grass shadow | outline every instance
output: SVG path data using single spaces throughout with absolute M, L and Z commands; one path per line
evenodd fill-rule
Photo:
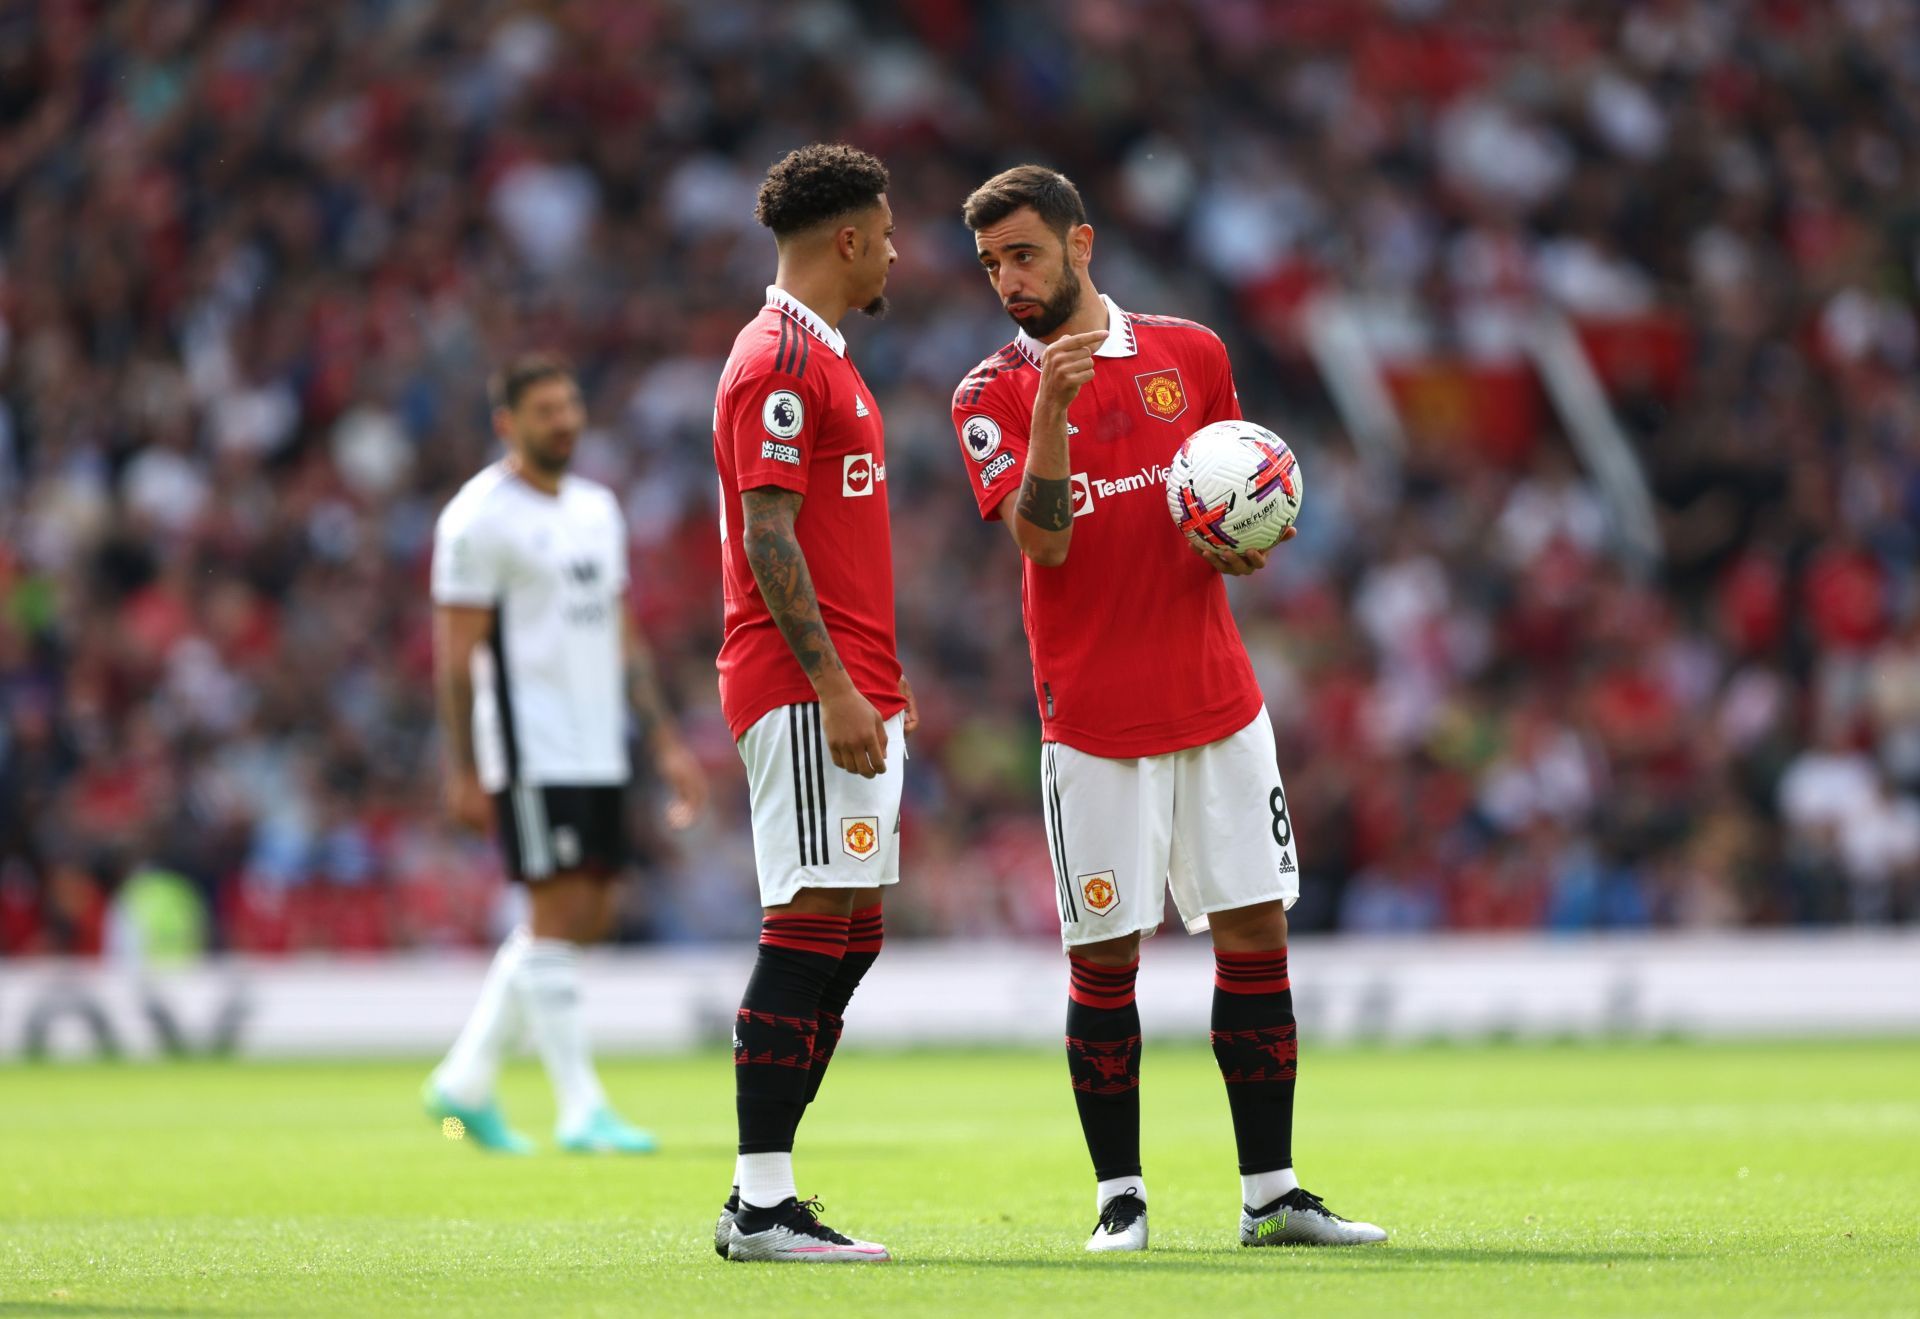
M 1009 1270 L 1090 1270 L 1122 1267 L 1161 1273 L 1218 1273 L 1227 1257 L 1241 1262 L 1256 1259 L 1339 1261 L 1331 1267 L 1362 1271 L 1401 1272 L 1456 1265 L 1507 1267 L 1516 1264 L 1582 1265 L 1601 1267 L 1622 1264 L 1692 1261 L 1701 1257 L 1695 1252 L 1658 1250 L 1593 1250 L 1437 1247 L 1390 1245 L 1336 1250 L 1285 1247 L 1230 1251 L 1158 1251 L 1134 1258 L 1012 1258 L 982 1255 L 946 1256 L 936 1260 L 906 1259 L 903 1263 Z

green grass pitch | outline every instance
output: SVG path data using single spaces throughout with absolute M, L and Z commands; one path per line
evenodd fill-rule
M 1343 1251 L 1243 1250 L 1235 1245 L 1237 1192 L 1226 1104 L 1207 1052 L 1148 1042 L 1143 1119 L 1154 1245 L 1145 1256 L 1086 1256 L 1092 1190 L 1060 1058 L 1046 1052 L 843 1053 L 801 1135 L 799 1183 L 826 1201 L 830 1222 L 890 1244 L 897 1263 L 860 1267 L 726 1265 L 711 1253 L 710 1230 L 731 1169 L 731 1069 L 723 1047 L 699 1056 L 611 1063 L 603 1071 L 620 1108 L 663 1134 L 665 1151 L 646 1159 L 490 1158 L 446 1140 L 415 1107 L 423 1065 L 369 1064 L 16 1067 L 0 1069 L 0 1314 L 796 1314 L 1300 1315 L 1913 1314 L 1920 1311 L 1920 1042 L 1448 1047 L 1311 1052 L 1304 1058 L 1295 1150 L 1307 1185 L 1337 1209 L 1389 1227 L 1391 1244 Z M 505 1081 L 510 1114 L 544 1138 L 551 1106 L 538 1071 L 518 1063 Z

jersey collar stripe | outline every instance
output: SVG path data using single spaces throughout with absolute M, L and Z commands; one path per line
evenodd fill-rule
M 769 285 L 766 290 L 766 304 L 790 316 L 813 337 L 817 338 L 839 356 L 846 357 L 845 337 L 825 322 L 809 308 L 782 289 Z
M 810 357 L 811 334 L 789 314 L 782 314 L 781 319 L 781 336 L 775 364 L 776 372 L 790 374 L 798 378 L 804 378 Z
M 979 400 L 986 386 L 1006 371 L 1016 368 L 1024 358 L 1021 346 L 1016 343 L 1005 346 L 991 358 L 975 368 L 961 384 L 961 404 L 970 407 Z
M 1130 316 L 1107 295 L 1100 295 L 1108 314 L 1108 335 L 1094 353 L 1095 357 L 1122 358 L 1136 356 L 1138 349 Z M 1013 344 L 1029 363 L 1038 368 L 1044 346 L 1022 329 Z

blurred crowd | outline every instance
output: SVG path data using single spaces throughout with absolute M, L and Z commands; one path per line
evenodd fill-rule
M 1914 920 L 1920 901 L 1920 323 L 1920 9 L 1902 0 L 921 0 L 348 1 L 316 7 L 261 0 L 0 0 L 0 955 L 480 945 L 512 914 L 490 845 L 441 817 L 425 577 L 434 515 L 494 453 L 481 382 L 512 351 L 554 346 L 579 364 L 594 423 L 577 465 L 622 493 L 633 534 L 634 608 L 718 793 L 692 831 L 664 831 L 650 784 L 638 796 L 624 937 L 675 941 L 742 935 L 758 922 L 741 769 L 717 709 L 718 552 L 709 424 L 719 365 L 773 270 L 752 197 L 767 164 L 804 140 L 852 140 L 889 162 L 900 252 L 886 321 L 845 327 L 886 419 L 903 657 L 924 713 L 908 774 L 907 871 L 889 920 L 897 933 L 1050 938 L 1056 927 L 1039 813 L 1037 735 L 1013 547 L 975 515 L 946 411 L 959 377 L 1011 336 L 957 217 L 975 182 L 1030 158 L 1065 169 L 1094 211 L 1096 283 L 1126 307 L 1203 319 L 1229 343 L 1246 412 L 1291 439 L 1307 477 L 1302 535 L 1234 597 L 1276 724 L 1305 876 L 1294 928 L 1353 932 L 1761 926 Z M 1526 317 L 1544 304 L 1581 326 L 1653 488 L 1665 554 L 1649 569 L 1618 556 L 1613 517 L 1524 375 Z M 1390 470 L 1357 455 L 1302 340 L 1301 310 L 1329 291 L 1354 300 L 1384 361 L 1445 389 L 1413 389 L 1406 461 Z

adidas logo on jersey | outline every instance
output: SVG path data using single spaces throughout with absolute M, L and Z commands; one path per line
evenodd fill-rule
M 856 406 L 855 415 L 858 418 L 864 418 L 870 415 L 869 410 L 864 402 L 857 393 L 855 399 Z
M 1296 872 L 1296 864 L 1291 856 L 1283 855 L 1280 861 L 1278 869 L 1278 873 L 1283 874 L 1290 874 Z

